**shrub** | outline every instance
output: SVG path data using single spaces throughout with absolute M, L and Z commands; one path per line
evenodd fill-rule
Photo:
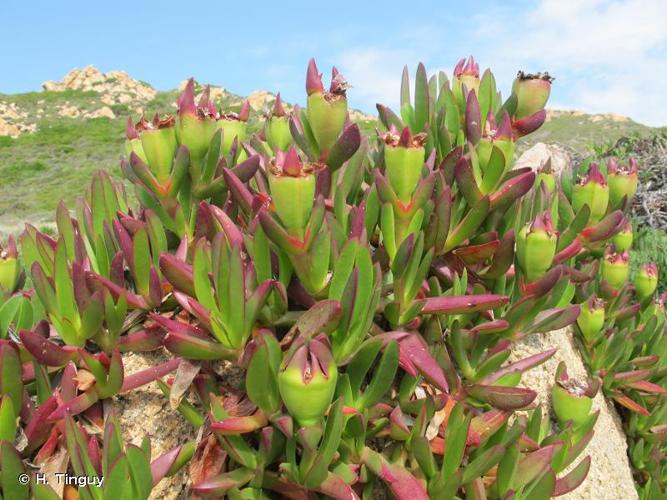
M 549 170 L 511 169 L 516 141 L 542 126 L 552 81 L 548 74 L 518 74 L 509 97 L 503 103 L 490 70 L 482 75 L 472 57 L 457 64 L 451 80 L 443 73 L 430 77 L 420 64 L 412 88 L 407 70 L 403 74 L 400 115 L 379 104 L 378 137 L 363 137 L 358 126 L 348 121 L 347 83 L 335 67 L 327 89 L 313 59 L 307 67 L 307 105 L 287 113 L 278 98 L 259 131 L 248 130 L 249 103 L 232 110 L 218 108 L 205 89 L 196 104 L 192 79 L 178 100 L 178 115 L 128 122 L 123 174 L 135 189 L 139 207 L 129 205 L 123 184 L 98 172 L 72 212 L 62 202 L 56 211 L 57 233 L 51 236 L 29 225 L 19 239 L 24 273 L 16 244 L 10 240 L 0 262 L 2 309 L 0 434 L 3 496 L 53 498 L 50 485 L 15 483 L 26 462 L 41 464 L 66 449 L 72 473 L 105 477 L 103 486 L 79 485 L 81 498 L 146 498 L 155 483 L 190 462 L 192 493 L 240 498 L 327 496 L 338 498 L 368 497 L 382 483 L 398 498 L 545 498 L 573 491 L 586 477 L 591 457 L 578 460 L 595 431 L 590 399 L 600 386 L 621 404 L 642 413 L 659 401 L 662 355 L 642 350 L 662 347 L 664 312 L 653 300 L 655 269 L 648 267 L 633 291 L 628 284 L 628 254 L 611 243 L 627 226 L 626 209 L 634 193 L 632 168 L 590 166 L 557 179 Z M 200 430 L 198 439 L 152 459 L 149 442 L 126 446 L 114 417 L 102 411 L 106 400 L 154 380 L 186 420 Z M 531 405 L 538 394 L 520 385 L 522 374 L 552 357 L 555 349 L 507 364 L 513 341 L 576 324 L 594 376 L 587 385 L 568 377 L 565 365 L 559 368 L 553 395 L 558 424 L 550 426 L 548 415 Z M 165 349 L 173 356 L 143 372 L 125 374 L 122 353 Z M 223 360 L 243 370 L 244 388 L 234 392 L 218 380 L 214 367 Z M 636 455 L 650 463 L 645 489 L 661 491 L 660 466 L 644 448 Z M 659 451 L 662 434 L 652 427 L 661 414 L 641 424 Z M 26 273 L 35 289 L 21 291 Z M 609 337 L 603 327 L 612 323 L 619 329 Z M 627 375 L 627 366 L 641 367 L 640 374 Z M 631 333 L 632 344 L 619 340 Z

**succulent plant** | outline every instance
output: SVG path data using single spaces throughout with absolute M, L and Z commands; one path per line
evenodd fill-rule
M 134 189 L 127 195 L 121 182 L 99 172 L 72 212 L 62 203 L 56 212 L 57 234 L 50 236 L 28 224 L 17 245 L 10 239 L 0 257 L 0 482 L 3 498 L 147 498 L 156 483 L 188 465 L 192 495 L 234 498 L 370 498 L 381 481 L 396 498 L 546 498 L 570 492 L 584 481 L 592 459 L 579 459 L 593 435 L 597 417 L 590 400 L 597 387 L 630 413 L 631 457 L 646 495 L 665 493 L 665 304 L 655 296 L 657 269 L 649 264 L 628 281 L 632 231 L 628 208 L 636 187 L 636 162 L 623 167 L 609 159 L 606 169 L 589 162 L 556 176 L 548 165 L 512 170 L 517 141 L 544 123 L 552 79 L 547 73 L 519 74 L 504 102 L 492 74 L 471 57 L 456 64 L 451 81 L 444 72 L 430 76 L 420 63 L 412 85 L 407 67 L 402 76 L 399 114 L 380 104 L 377 133 L 365 137 L 348 114 L 347 83 L 335 68 L 327 91 L 314 59 L 307 64 L 305 108 L 286 106 L 279 95 L 261 124 L 246 102 L 225 111 L 215 104 L 207 87 L 196 102 L 194 80 L 189 80 L 177 103 L 178 115 L 128 121 L 123 173 Z M 152 460 L 149 441 L 126 446 L 110 406 L 116 396 L 154 381 L 177 413 L 197 430 L 198 436 Z M 555 348 L 510 362 L 513 341 L 570 326 L 575 330 L 592 383 L 576 383 L 560 365 L 551 397 L 558 424 L 553 427 L 534 390 L 521 384 L 523 374 L 555 356 Z M 80 484 L 58 492 L 30 477 L 26 486 L 9 479 L 64 454 L 70 457 L 64 472 L 105 478 L 102 485 Z M 123 353 L 159 350 L 167 359 L 137 373 L 127 373 Z M 224 365 L 239 375 L 233 384 L 219 376 Z M 24 290 L 23 266 L 32 280 Z

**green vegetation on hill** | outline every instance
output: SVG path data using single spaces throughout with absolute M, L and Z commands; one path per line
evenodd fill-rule
M 555 112 L 543 126 L 524 140 L 521 147 L 528 148 L 537 142 L 552 143 L 558 143 L 585 154 L 590 153 L 593 146 L 600 144 L 614 144 L 619 138 L 627 136 L 647 137 L 656 134 L 656 129 L 622 117 L 616 117 L 612 115 L 592 115 L 576 112 Z
M 67 90 L 60 92 L 48 91 L 9 95 L 0 94 L 0 104 L 14 105 L 25 114 L 24 123 L 37 125 L 35 133 L 25 133 L 14 139 L 0 135 L 0 233 L 13 232 L 21 228 L 23 219 L 38 222 L 51 221 L 58 201 L 63 198 L 70 206 L 94 170 L 102 169 L 119 174 L 119 159 L 123 154 L 125 120 L 131 113 L 136 120 L 136 105 L 119 103 L 109 105 L 116 118 L 70 118 L 62 116 L 62 108 L 75 107 L 83 116 L 103 107 L 102 94 L 95 91 Z M 590 152 L 594 144 L 608 144 L 623 136 L 645 137 L 657 133 L 655 129 L 627 120 L 619 120 L 607 115 L 590 115 L 558 112 L 523 144 L 523 150 L 537 142 L 556 142 L 583 153 Z M 174 112 L 177 90 L 159 93 L 143 106 L 149 116 L 157 110 L 160 114 Z M 242 97 L 226 92 L 221 103 L 224 109 L 238 110 Z M 374 120 L 360 123 L 362 132 L 373 135 L 376 125 Z M 251 115 L 250 128 L 252 132 L 258 127 L 257 112 Z

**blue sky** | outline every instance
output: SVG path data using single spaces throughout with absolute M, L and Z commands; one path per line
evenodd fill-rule
M 663 0 L 620 0 L 454 1 L 346 1 L 228 2 L 116 1 L 108 2 L 2 0 L 0 11 L 0 92 L 11 93 L 39 90 L 42 81 L 62 78 L 70 69 L 92 64 L 104 71 L 122 69 L 162 90 L 172 88 L 187 77 L 220 85 L 242 95 L 258 89 L 281 91 L 289 102 L 303 102 L 305 70 L 308 57 L 315 56 L 321 71 L 328 73 L 335 63 L 353 86 L 349 94 L 352 105 L 372 113 L 376 102 L 397 103 L 401 68 L 407 63 L 412 70 L 422 60 L 430 72 L 443 69 L 449 73 L 458 59 L 473 53 L 483 68 L 491 67 L 502 89 L 507 90 L 518 68 L 530 71 L 548 70 L 556 77 L 550 105 L 555 108 L 618 113 L 651 125 L 667 125 L 667 33 Z

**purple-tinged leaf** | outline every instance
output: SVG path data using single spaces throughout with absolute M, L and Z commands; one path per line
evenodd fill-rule
M 524 296 L 529 296 L 535 298 L 542 297 L 551 291 L 561 279 L 566 272 L 564 265 L 559 265 L 552 268 L 541 277 L 531 283 L 523 284 L 522 282 L 522 292 Z
M 498 239 L 481 244 L 475 245 L 469 245 L 465 247 L 458 247 L 453 253 L 458 257 L 462 259 L 466 264 L 471 265 L 482 263 L 494 255 L 500 243 Z
M 453 184 L 455 172 L 455 167 L 464 152 L 462 146 L 458 146 L 451 150 L 443 159 L 438 167 L 443 173 L 446 185 L 450 186 Z
M 128 290 L 101 276 L 91 272 L 88 276 L 97 281 L 107 288 L 116 301 L 122 296 L 124 296 L 128 305 L 136 309 L 147 310 L 151 308 L 144 299 L 144 298 L 128 291 Z
M 345 128 L 329 152 L 326 163 L 332 173 L 337 170 L 354 155 L 361 145 L 361 135 L 360 130 L 357 124 L 352 124 Z
M 122 352 L 146 352 L 156 350 L 162 346 L 163 338 L 163 334 L 159 328 L 147 328 L 146 329 L 133 332 L 119 337 L 117 344 L 118 349 Z
M 210 313 L 204 306 L 188 295 L 174 291 L 173 296 L 182 308 L 194 316 L 207 327 L 210 327 Z
M 185 358 L 196 360 L 217 360 L 221 359 L 234 360 L 238 357 L 237 353 L 212 340 L 208 340 L 207 338 L 180 330 L 169 330 L 164 337 L 163 342 L 164 346 L 171 352 Z
M 477 184 L 470 160 L 466 157 L 462 157 L 457 161 L 455 168 L 455 174 L 456 182 L 467 203 L 472 207 L 482 199 L 483 195 Z
M 496 333 L 501 332 L 509 328 L 510 324 L 506 320 L 500 319 L 496 319 L 498 320 L 489 321 L 479 324 L 470 329 L 470 332 L 478 334 L 485 334 Z
M 228 169 L 223 169 L 223 176 L 231 194 L 236 202 L 240 205 L 245 212 L 250 212 L 253 202 L 253 195 L 249 189 L 234 173 L 234 172 Z
M 321 493 L 337 500 L 357 500 L 360 498 L 350 485 L 345 482 L 341 477 L 329 471 L 326 478 L 317 489 Z M 355 475 L 355 483 L 356 481 L 356 473 Z
M 496 408 L 503 410 L 514 410 L 524 408 L 535 400 L 537 393 L 529 389 L 517 387 L 497 386 L 491 385 L 475 384 L 466 389 L 467 393 L 474 398 L 487 403 Z
M 368 448 L 365 448 L 361 457 L 362 462 L 376 475 L 384 481 L 398 500 L 428 500 L 429 496 L 420 482 L 404 468 L 398 465 L 390 463 L 384 456 Z
M 30 418 L 24 430 L 25 435 L 28 443 L 27 448 L 27 452 L 32 452 L 44 443 L 50 434 L 52 426 L 48 421 L 48 417 L 57 409 L 58 403 L 55 396 L 53 394 L 37 408 Z
M 579 304 L 574 304 L 564 308 L 558 308 L 541 311 L 532 323 L 532 324 L 525 328 L 523 334 L 534 333 L 544 333 L 555 330 L 561 329 L 574 323 L 577 319 L 580 313 L 581 308 Z
M 481 137 L 481 116 L 479 102 L 475 91 L 470 91 L 467 96 L 465 115 L 465 130 L 468 141 L 475 145 L 478 143 Z
M 183 445 L 179 445 L 156 458 L 150 465 L 153 484 L 153 487 L 162 480 L 168 473 L 185 447 Z
M 490 196 L 490 206 L 489 211 L 500 209 L 504 209 L 526 194 L 534 186 L 535 178 L 535 172 L 530 171 L 514 176 L 505 182 L 494 192 Z
M 590 468 L 591 460 L 591 456 L 586 456 L 577 466 L 561 478 L 557 478 L 553 496 L 556 497 L 561 496 L 574 490 L 581 485 L 587 476 Z
M 505 375 L 513 373 L 522 373 L 543 363 L 552 357 L 556 352 L 558 348 L 553 348 L 546 351 L 525 358 L 505 366 L 483 379 L 482 384 L 492 384 Z
M 177 369 L 177 368 L 181 361 L 181 358 L 177 357 L 154 366 L 134 373 L 124 377 L 124 381 L 120 393 L 128 392 L 158 379 Z
M 520 137 L 531 133 L 540 128 L 546 119 L 546 111 L 543 109 L 531 115 L 522 118 L 513 122 L 512 127 L 515 134 Z
M 515 235 L 514 230 L 508 230 L 503 236 L 494 254 L 492 263 L 486 272 L 484 272 L 482 276 L 486 278 L 496 279 L 504 275 L 510 268 L 513 263 L 514 259 Z
M 645 408 L 636 402 L 626 395 L 621 393 L 616 392 L 612 397 L 617 403 L 634 412 L 646 416 L 650 416 L 650 412 Z
M 569 245 L 555 255 L 553 261 L 556 264 L 560 263 L 576 256 L 577 256 L 583 247 L 580 238 L 575 238 Z
M 258 215 L 262 228 L 268 237 L 283 250 L 288 253 L 299 255 L 302 255 L 305 251 L 305 244 L 304 242 L 290 236 L 285 230 L 266 209 L 261 209 Z
M 625 220 L 625 216 L 622 211 L 616 210 L 608 215 L 594 226 L 587 227 L 581 231 L 582 237 L 591 243 L 606 240 L 610 238 L 615 234 L 620 231 Z
M 615 373 L 613 377 L 614 382 L 621 382 L 625 384 L 632 382 L 637 382 L 641 380 L 645 380 L 653 374 L 653 370 L 650 368 L 645 368 L 641 370 L 634 370 L 625 372 Z
M 613 315 L 614 320 L 618 322 L 636 316 L 640 312 L 641 308 L 641 304 L 636 303 L 629 306 L 616 310 Z
M 266 415 L 259 409 L 255 414 L 247 416 L 231 417 L 221 421 L 215 421 L 211 423 L 211 430 L 216 434 L 220 436 L 236 435 L 253 432 L 267 425 L 268 421 Z
M 43 365 L 56 367 L 65 365 L 70 361 L 75 361 L 78 357 L 79 347 L 61 346 L 52 341 L 45 338 L 35 331 L 27 330 L 22 330 L 19 334 L 22 344 L 31 355 Z
M 54 421 L 59 420 L 68 416 L 78 415 L 86 410 L 99 400 L 99 397 L 96 391 L 92 390 L 81 394 L 70 400 L 65 402 L 50 414 L 47 418 L 48 421 Z
M 254 477 L 255 471 L 250 469 L 241 467 L 230 472 L 226 472 L 212 478 L 203 481 L 193 485 L 191 489 L 193 493 L 200 495 L 220 497 L 224 496 L 226 492 L 233 488 L 240 488 Z
M 501 306 L 505 304 L 509 301 L 509 297 L 502 295 L 487 294 L 483 295 L 448 296 L 430 297 L 424 299 L 424 306 L 422 310 L 422 314 L 463 314 L 493 309 Z
M 481 442 L 496 432 L 507 422 L 512 413 L 508 411 L 494 409 L 472 418 L 470 426 L 471 431 L 475 431 Z
M 641 380 L 634 382 L 629 382 L 624 384 L 624 387 L 628 387 L 642 392 L 647 393 L 663 394 L 667 393 L 667 389 L 666 389 L 659 385 L 645 380 Z
M 543 447 L 536 451 L 530 453 L 521 460 L 517 467 L 514 485 L 518 488 L 523 487 L 546 472 L 550 467 L 554 454 L 560 450 L 563 446 L 562 442 L 557 442 Z
M 191 296 L 195 296 L 193 277 L 192 266 L 188 264 L 174 255 L 167 253 L 162 253 L 159 260 L 160 269 L 164 277 L 177 289 Z
M 422 337 L 416 333 L 411 333 L 403 339 L 399 341 L 399 352 L 407 357 L 411 363 L 425 379 L 443 392 L 449 392 L 448 384 L 441 366 L 437 362 L 433 356 L 428 350 L 428 346 Z

